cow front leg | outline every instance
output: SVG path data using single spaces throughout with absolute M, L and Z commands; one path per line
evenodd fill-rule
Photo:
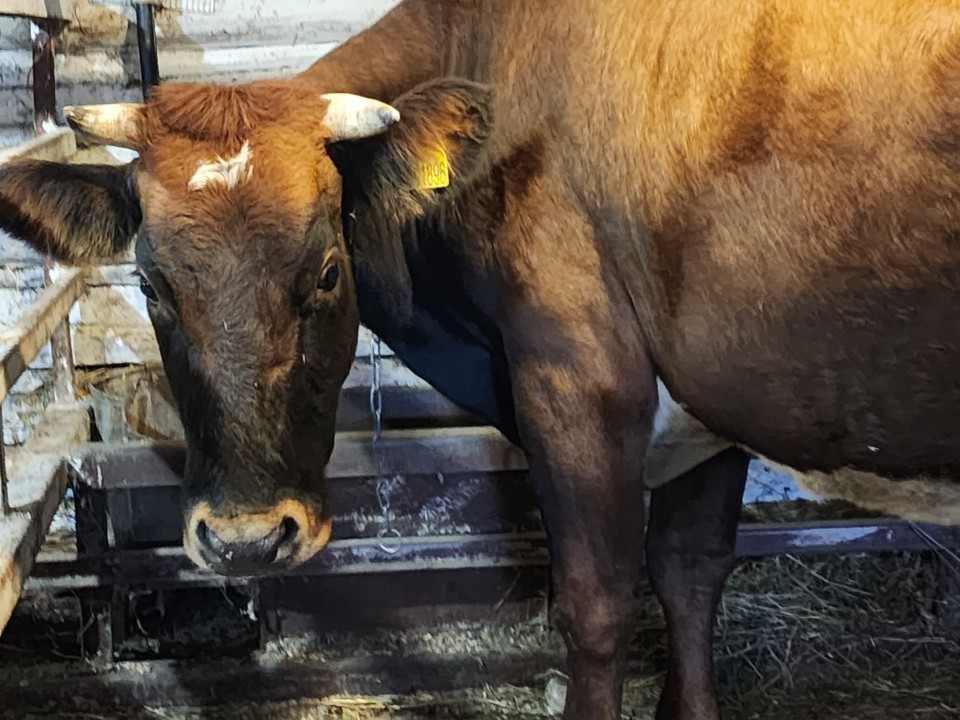
M 635 586 L 642 566 L 644 519 L 642 470 L 656 399 L 653 374 L 649 367 L 636 368 L 616 384 L 605 382 L 596 364 L 588 369 L 537 365 L 534 373 L 521 371 L 514 376 L 522 433 L 532 479 L 537 489 L 551 553 L 552 585 L 551 621 L 566 642 L 569 681 L 563 717 L 567 720 L 619 720 L 627 646 L 630 633 Z
M 652 493 L 647 541 L 647 568 L 653 589 L 662 603 L 666 619 L 670 651 L 667 676 L 655 720 L 719 720 L 720 714 L 716 694 L 713 658 L 713 636 L 716 611 L 725 581 L 735 565 L 735 544 L 749 457 L 740 449 L 730 449 L 716 456 Z

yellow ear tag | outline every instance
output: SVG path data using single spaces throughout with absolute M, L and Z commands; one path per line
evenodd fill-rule
M 417 175 L 418 189 L 423 190 L 444 188 L 450 185 L 448 160 L 445 150 L 441 147 L 436 147 L 428 150 L 421 155 L 417 162 Z

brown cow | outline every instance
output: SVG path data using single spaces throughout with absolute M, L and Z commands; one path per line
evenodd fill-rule
M 0 173 L 0 226 L 69 263 L 111 259 L 127 247 L 133 234 L 150 312 L 187 433 L 185 544 L 195 561 L 231 574 L 303 562 L 318 551 L 330 533 L 320 470 L 331 451 L 337 395 L 354 353 L 358 316 L 380 334 L 412 368 L 454 400 L 486 417 L 526 451 L 550 538 L 555 586 L 554 617 L 567 642 L 571 680 L 564 717 L 595 720 L 618 718 L 631 594 L 641 563 L 644 466 L 657 468 L 647 543 L 649 572 L 668 619 L 672 657 L 657 718 L 716 719 L 710 637 L 717 598 L 729 568 L 748 448 L 789 467 L 867 490 L 940 487 L 955 498 L 960 470 L 960 343 L 955 338 L 960 310 L 960 9 L 955 0 L 706 2 L 641 0 L 406 0 L 373 26 L 292 79 L 233 86 L 162 85 L 147 106 L 97 106 L 68 112 L 75 126 L 97 140 L 136 148 L 140 159 L 123 169 L 24 162 Z M 918 493 L 902 494 L 899 512 L 923 514 Z

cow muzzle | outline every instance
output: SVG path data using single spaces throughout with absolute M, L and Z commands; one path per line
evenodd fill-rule
M 185 553 L 200 567 L 227 576 L 251 576 L 300 565 L 315 556 L 329 542 L 332 526 L 332 518 L 318 513 L 306 504 L 292 499 L 285 499 L 267 510 L 254 512 L 231 511 L 213 507 L 207 502 L 198 503 L 187 513 L 183 539 Z

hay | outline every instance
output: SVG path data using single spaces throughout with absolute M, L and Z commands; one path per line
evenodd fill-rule
M 960 718 L 960 626 L 953 596 L 947 593 L 955 570 L 954 559 L 929 553 L 799 558 L 788 556 L 744 563 L 733 578 L 723 600 L 718 624 L 716 658 L 725 707 L 731 717 L 836 718 Z
M 716 637 L 717 672 L 725 720 L 880 720 L 956 720 L 960 715 L 960 596 L 944 599 L 943 589 L 956 574 L 956 561 L 948 556 L 926 553 L 795 558 L 790 556 L 743 562 L 730 580 L 720 608 Z M 357 720 L 445 718 L 504 720 L 525 720 L 555 717 L 556 698 L 546 694 L 550 676 L 529 687 L 499 686 L 449 693 L 399 697 L 323 698 L 245 707 L 131 709 L 125 713 L 86 714 L 87 720 Z M 309 640 L 286 640 L 267 650 L 268 657 L 308 657 L 319 663 L 346 656 L 406 653 L 462 656 L 467 651 L 481 657 L 488 651 L 526 653 L 558 647 L 557 635 L 549 631 L 542 617 L 509 627 L 479 623 L 463 623 L 417 632 L 372 632 L 331 635 Z M 640 603 L 625 698 L 624 718 L 651 720 L 665 669 L 666 641 L 659 603 L 647 594 Z M 76 713 L 45 714 L 50 720 L 76 720 Z M 29 718 L 6 709 L 0 718 Z

